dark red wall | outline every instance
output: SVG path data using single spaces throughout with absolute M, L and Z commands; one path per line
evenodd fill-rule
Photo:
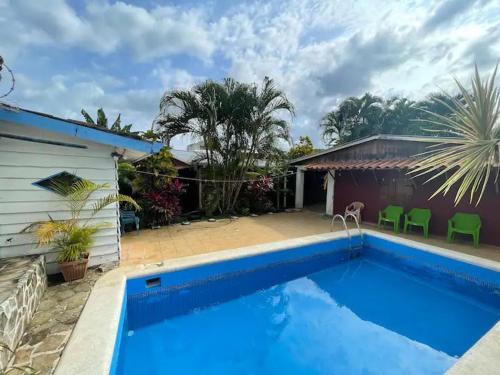
M 490 183 L 481 202 L 477 207 L 468 203 L 465 198 L 456 208 L 453 201 L 455 194 L 452 190 L 445 198 L 441 195 L 429 200 L 428 199 L 443 180 L 424 184 L 426 178 L 413 179 L 410 188 L 411 193 L 399 198 L 392 196 L 386 196 L 387 188 L 381 188 L 385 184 L 392 183 L 396 179 L 404 178 L 406 172 L 391 170 L 387 171 L 361 171 L 336 171 L 334 209 L 335 213 L 343 213 L 347 205 L 353 201 L 360 201 L 366 204 L 362 220 L 376 223 L 378 216 L 378 211 L 389 204 L 403 205 L 405 212 L 412 208 L 429 208 L 433 211 L 430 226 L 430 233 L 446 236 L 447 228 L 447 221 L 456 211 L 480 214 L 482 225 L 480 239 L 482 243 L 500 245 L 500 194 L 496 192 L 494 182 Z

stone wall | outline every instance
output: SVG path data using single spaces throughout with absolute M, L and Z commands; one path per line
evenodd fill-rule
M 0 342 L 14 350 L 20 341 L 28 324 L 29 324 L 47 287 L 47 281 L 45 259 L 43 255 L 36 257 L 28 257 L 0 259 Z M 0 370 L 5 368 L 12 354 L 7 349 L 0 352 Z

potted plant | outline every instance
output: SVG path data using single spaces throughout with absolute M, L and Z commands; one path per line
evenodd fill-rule
M 88 180 L 80 180 L 69 186 L 64 184 L 53 184 L 53 190 L 64 198 L 64 202 L 69 209 L 71 216 L 68 220 L 54 220 L 49 214 L 49 220 L 32 224 L 23 230 L 35 227 L 35 234 L 37 238 L 38 246 L 47 245 L 53 245 L 59 253 L 57 260 L 66 282 L 83 278 L 85 276 L 89 259 L 89 252 L 94 242 L 94 235 L 100 230 L 111 225 L 107 223 L 90 224 L 90 220 L 94 218 L 96 214 L 109 205 L 119 202 L 126 202 L 131 204 L 135 209 L 140 210 L 139 205 L 129 196 L 118 194 L 110 194 L 96 200 L 92 203 L 88 201 L 94 193 L 103 189 L 109 188 L 109 184 L 96 184 Z M 85 219 L 81 217 L 83 211 L 90 211 L 90 215 Z

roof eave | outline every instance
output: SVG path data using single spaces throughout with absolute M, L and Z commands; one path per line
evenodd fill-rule
M 26 125 L 80 139 L 93 142 L 136 151 L 147 155 L 159 152 L 164 145 L 160 142 L 149 142 L 131 138 L 120 135 L 102 131 L 93 128 L 87 127 L 62 120 L 45 117 L 21 110 L 12 110 L 4 108 L 0 108 L 0 120 L 14 123 L 22 125 Z
M 450 137 L 415 136 L 407 135 L 397 135 L 383 134 L 379 134 L 362 138 L 337 146 L 332 147 L 328 149 L 317 153 L 304 156 L 291 160 L 290 163 L 292 165 L 299 162 L 314 158 L 315 157 L 324 155 L 344 149 L 375 140 L 397 140 L 401 141 L 422 142 L 439 143 L 452 140 L 454 139 Z M 458 139 L 456 143 L 461 143 Z

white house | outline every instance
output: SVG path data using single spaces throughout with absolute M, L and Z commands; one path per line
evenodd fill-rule
M 46 114 L 0 104 L 0 258 L 45 253 L 48 273 L 57 272 L 56 253 L 53 249 L 36 247 L 34 236 L 30 233 L 19 233 L 30 223 L 48 219 L 48 214 L 54 219 L 63 219 L 69 216 L 60 196 L 50 190 L 50 182 L 54 179 L 70 179 L 78 177 L 98 183 L 108 183 L 110 188 L 106 193 L 117 193 L 117 159 L 122 158 L 133 162 L 159 151 L 164 144 L 157 142 L 151 143 L 129 136 L 124 136 L 83 122 L 59 118 Z M 110 223 L 110 228 L 101 230 L 97 235 L 95 244 L 91 251 L 90 266 L 120 259 L 119 205 L 108 207 L 96 216 L 95 220 Z

